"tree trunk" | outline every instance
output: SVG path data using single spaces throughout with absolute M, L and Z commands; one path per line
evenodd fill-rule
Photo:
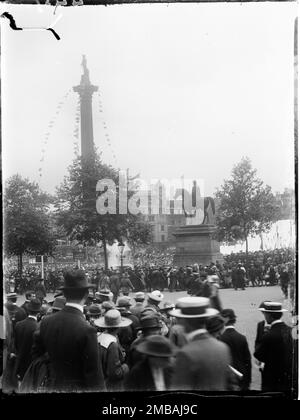
M 249 266 L 248 255 L 248 235 L 245 236 L 246 250 L 246 271 L 248 275 Z
M 104 254 L 105 270 L 108 270 L 108 264 L 107 249 L 106 238 L 105 240 L 104 230 L 102 230 L 102 241 Z

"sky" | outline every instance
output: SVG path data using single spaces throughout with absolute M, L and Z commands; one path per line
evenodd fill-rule
M 71 87 L 80 84 L 82 54 L 86 55 L 91 82 L 99 87 L 99 93 L 93 95 L 94 140 L 104 162 L 124 170 L 128 167 L 132 175 L 139 173 L 146 180 L 157 178 L 177 179 L 181 177 L 203 180 L 206 195 L 212 195 L 230 175 L 232 168 L 245 156 L 249 157 L 260 178 L 275 191 L 282 191 L 286 187 L 294 187 L 294 153 L 293 122 L 294 79 L 293 35 L 297 4 L 288 2 L 267 3 L 137 4 L 106 6 L 57 7 L 54 15 L 54 7 L 44 6 L 2 5 L 0 11 L 7 11 L 13 15 L 19 27 L 48 27 L 58 19 L 54 28 L 61 38 L 59 42 L 48 30 L 12 31 L 6 19 L 1 19 L 2 135 L 3 180 L 16 173 L 40 183 L 41 188 L 52 193 L 62 181 L 74 157 L 74 148 L 79 140 L 75 138 L 78 97 Z

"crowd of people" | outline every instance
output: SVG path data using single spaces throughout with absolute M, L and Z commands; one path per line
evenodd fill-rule
M 191 296 L 180 297 L 175 305 L 165 300 L 160 288 L 147 291 L 136 291 L 132 300 L 128 293 L 135 288 L 128 273 L 122 275 L 103 273 L 99 278 L 99 284 L 91 281 L 82 269 L 65 270 L 62 283 L 51 302 L 46 302 L 42 295 L 33 290 L 27 291 L 25 303 L 19 308 L 16 293 L 7 293 L 4 311 L 6 326 L 2 383 L 4 391 L 26 392 L 73 391 L 197 390 L 204 391 L 248 391 L 251 387 L 251 354 L 246 337 L 235 329 L 236 318 L 234 308 L 223 308 L 218 293 L 218 274 L 209 274 L 202 283 L 201 293 L 196 294 L 189 290 Z M 262 373 L 262 392 L 284 391 L 288 392 L 294 387 L 293 365 L 295 352 L 291 329 L 281 319 L 284 312 L 281 303 L 266 301 L 259 306 L 264 318 L 258 325 L 254 355 Z M 200 274 L 199 267 L 194 266 L 191 273 Z M 118 279 L 119 288 L 114 287 Z

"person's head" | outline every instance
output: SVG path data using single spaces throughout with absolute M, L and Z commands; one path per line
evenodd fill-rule
M 29 301 L 29 300 L 34 298 L 36 297 L 35 292 L 31 291 L 26 291 L 25 294 L 25 299 Z
M 119 298 L 117 304 L 117 309 L 121 308 L 125 308 L 126 310 L 130 310 L 129 309 L 131 305 L 130 298 L 127 296 L 123 296 Z
M 88 307 L 87 315 L 89 316 L 89 319 L 96 319 L 100 318 L 101 314 L 101 309 L 99 305 L 95 304 L 92 305 Z
M 144 292 L 136 292 L 134 298 L 136 302 L 144 302 L 145 298 L 145 296 Z
M 221 316 L 217 315 L 216 316 L 208 318 L 206 322 L 206 328 L 209 334 L 216 338 L 218 340 L 224 331 L 225 324 L 223 319 Z
M 206 321 L 208 317 L 217 315 L 218 311 L 214 309 L 209 307 L 209 299 L 202 297 L 184 297 L 177 300 L 176 308 L 170 312 L 170 315 L 183 320 L 181 324 L 182 324 L 187 334 L 195 330 L 205 328 L 206 326 Z
M 231 309 L 223 309 L 221 312 L 221 317 L 223 318 L 225 325 L 225 326 L 234 325 L 236 322 L 236 316 L 233 310 Z
M 6 297 L 8 302 L 15 303 L 17 302 L 17 294 L 15 293 L 8 293 Z
M 152 367 L 159 368 L 163 369 L 167 367 L 171 364 L 171 357 L 175 355 L 175 349 L 173 345 L 168 338 L 161 335 L 153 335 L 148 337 L 136 347 L 136 350 L 146 356 L 149 363 Z
M 131 320 L 127 318 L 125 319 L 121 317 L 121 313 L 116 309 L 111 309 L 106 312 L 104 316 L 94 320 L 94 325 L 102 329 L 107 330 L 107 333 L 108 332 L 113 335 L 117 335 L 118 332 L 120 328 L 126 327 L 132 324 Z
M 276 320 L 282 319 L 281 318 L 284 312 L 287 312 L 287 310 L 282 308 L 282 304 L 278 302 L 269 301 L 265 301 L 260 305 L 259 309 L 263 314 L 267 323 L 270 324 Z
M 27 308 L 28 315 L 38 316 L 38 315 L 41 311 L 41 301 L 38 299 L 34 298 L 29 301 Z
M 94 286 L 88 283 L 86 276 L 83 270 L 71 270 L 64 273 L 64 284 L 61 288 L 67 301 L 68 302 L 77 303 L 83 306 L 89 294 L 89 288 Z
M 148 301 L 150 304 L 158 306 L 163 299 L 164 297 L 162 293 L 158 290 L 156 290 L 148 294 Z
M 157 314 L 153 313 L 148 315 L 140 317 L 140 329 L 141 329 L 144 336 L 157 335 L 161 334 L 161 323 Z

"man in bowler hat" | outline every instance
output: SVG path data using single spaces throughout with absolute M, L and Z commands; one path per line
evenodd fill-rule
M 44 317 L 41 322 L 39 331 L 34 335 L 33 356 L 38 357 L 47 352 L 50 360 L 50 379 L 49 383 L 50 390 L 71 392 L 78 391 L 96 391 L 105 389 L 103 374 L 101 366 L 96 331 L 86 320 L 83 313 L 83 306 L 88 294 L 88 289 L 93 286 L 88 283 L 85 274 L 82 270 L 74 270 L 65 272 L 64 279 L 64 285 L 61 287 L 64 293 L 66 300 L 66 304 L 62 310 L 48 317 Z

